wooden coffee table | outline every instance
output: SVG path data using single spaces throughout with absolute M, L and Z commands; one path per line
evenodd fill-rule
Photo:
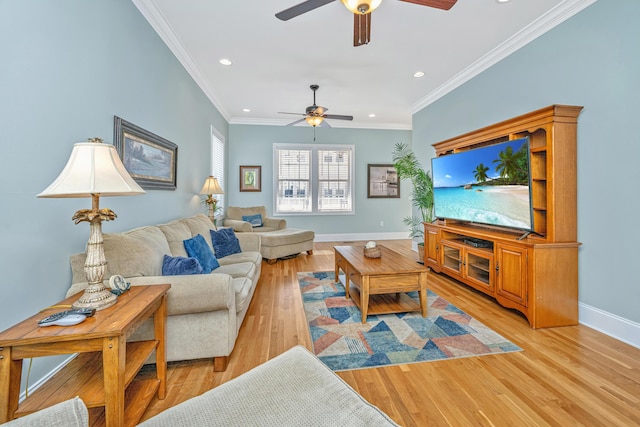
M 340 269 L 345 273 L 345 285 L 346 299 L 350 298 L 350 292 L 353 293 L 353 300 L 362 312 L 362 323 L 366 323 L 368 314 L 383 314 L 416 311 L 420 311 L 424 318 L 427 314 L 427 299 L 426 295 L 427 269 L 415 261 L 378 244 L 381 254 L 381 258 L 368 258 L 364 256 L 363 246 L 335 246 L 335 277 L 338 282 Z M 405 293 L 418 290 L 420 305 Z

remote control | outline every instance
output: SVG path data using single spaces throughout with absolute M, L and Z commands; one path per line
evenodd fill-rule
M 55 313 L 39 321 L 38 324 L 40 326 L 51 326 L 55 325 L 60 326 L 69 326 L 78 324 L 84 321 L 87 316 L 80 314 L 70 314 L 66 312 L 58 312 L 60 313 Z
M 79 314 L 83 315 L 87 317 L 90 317 L 94 315 L 96 311 L 96 309 L 92 308 L 75 308 L 77 309 L 72 309 L 65 311 L 65 313 L 70 314 Z

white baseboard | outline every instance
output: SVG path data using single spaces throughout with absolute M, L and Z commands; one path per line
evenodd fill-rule
M 629 320 L 616 315 L 588 305 L 583 303 L 579 303 L 579 323 L 594 329 L 637 348 L 640 348 L 640 323 Z
M 408 239 L 408 232 L 403 232 L 373 233 L 363 233 L 329 234 L 316 234 L 314 240 L 318 242 L 337 242 L 360 241 L 368 241 L 404 239 Z

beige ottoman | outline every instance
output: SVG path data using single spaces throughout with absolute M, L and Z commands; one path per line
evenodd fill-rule
M 261 253 L 270 265 L 278 261 L 276 259 L 298 254 L 305 251 L 309 254 L 312 254 L 313 248 L 313 242 L 315 235 L 314 231 L 289 228 L 267 232 L 254 232 L 261 235 Z

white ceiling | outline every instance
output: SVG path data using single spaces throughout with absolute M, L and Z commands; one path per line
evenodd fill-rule
M 313 100 L 310 84 L 320 84 L 316 97 L 317 104 L 329 108 L 329 114 L 354 115 L 354 122 L 329 120 L 332 127 L 356 127 L 388 129 L 411 129 L 411 115 L 596 1 L 597 0 L 512 0 L 504 4 L 494 0 L 458 0 L 451 10 L 446 11 L 395 0 L 386 0 L 372 13 L 371 42 L 367 45 L 353 48 L 353 16 L 339 0 L 287 21 L 281 21 L 273 15 L 303 1 L 296 0 L 131 0 L 141 12 L 226 119 L 231 123 L 284 125 L 299 118 L 277 112 L 303 113 Z M 218 62 L 222 57 L 233 61 L 232 66 L 223 66 Z M 412 77 L 415 71 L 424 71 L 424 78 Z

